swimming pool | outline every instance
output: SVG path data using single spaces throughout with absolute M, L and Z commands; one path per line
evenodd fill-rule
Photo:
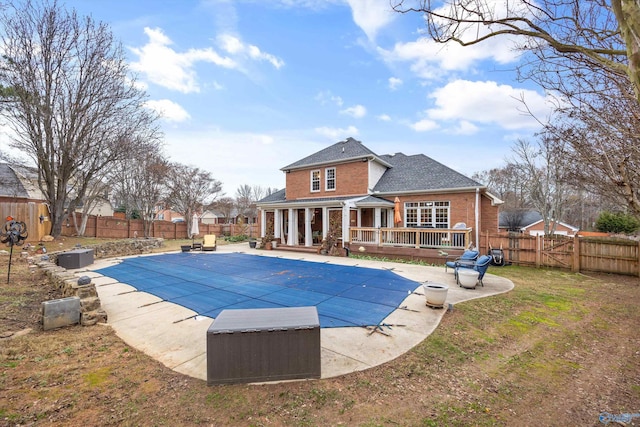
M 317 308 L 321 327 L 328 328 L 378 325 L 405 300 L 420 284 L 400 276 L 388 270 L 277 258 L 238 253 L 210 254 L 186 252 L 123 259 L 121 263 L 95 271 L 132 286 L 137 290 L 155 295 L 163 300 L 178 304 L 192 310 L 198 314 L 214 318 L 223 310 L 230 309 L 271 308 L 313 306 Z

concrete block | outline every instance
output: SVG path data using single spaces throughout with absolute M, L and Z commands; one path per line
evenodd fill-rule
M 42 302 L 42 314 L 43 330 L 48 330 L 79 323 L 80 319 L 80 298 L 76 296 Z

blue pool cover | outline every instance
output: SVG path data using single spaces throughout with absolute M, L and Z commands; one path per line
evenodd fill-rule
M 178 253 L 125 259 L 119 264 L 98 270 L 97 272 L 165 300 L 189 308 L 198 314 L 215 318 L 224 309 L 280 308 L 285 307 L 316 306 L 319 315 L 320 326 L 324 328 L 335 327 L 370 326 L 380 324 L 419 284 L 386 270 L 250 255 L 238 253 L 224 254 L 210 254 Z

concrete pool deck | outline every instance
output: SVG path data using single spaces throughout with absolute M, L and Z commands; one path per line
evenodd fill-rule
M 191 310 L 144 292 L 137 291 L 134 287 L 93 271 L 117 264 L 123 258 L 99 259 L 88 267 L 72 271 L 78 276 L 90 276 L 95 285 L 103 308 L 108 314 L 108 323 L 123 341 L 159 361 L 171 369 L 183 374 L 207 381 L 206 336 L 213 319 L 205 316 L 198 316 Z M 427 308 L 421 285 L 382 323 L 392 326 L 383 328 L 381 333 L 360 327 L 321 328 L 321 378 L 330 378 L 374 367 L 394 359 L 408 351 L 427 337 L 437 326 L 447 310 Z M 220 253 L 241 252 L 258 256 L 283 258 L 390 270 L 401 276 L 419 283 L 443 284 L 449 287 L 445 304 L 452 304 L 507 292 L 513 288 L 513 283 L 507 279 L 491 275 L 489 270 L 484 279 L 484 286 L 466 290 L 456 285 L 452 271 L 446 272 L 443 267 L 430 267 L 408 264 L 326 256 L 277 250 L 267 251 L 251 249 L 244 243 L 218 246 L 217 252 L 203 252 L 198 256 L 215 256 Z

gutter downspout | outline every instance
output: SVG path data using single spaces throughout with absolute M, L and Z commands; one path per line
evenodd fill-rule
M 476 190 L 475 211 L 475 245 L 479 250 L 479 214 L 480 210 L 479 206 L 480 198 L 480 190 L 479 186 Z

